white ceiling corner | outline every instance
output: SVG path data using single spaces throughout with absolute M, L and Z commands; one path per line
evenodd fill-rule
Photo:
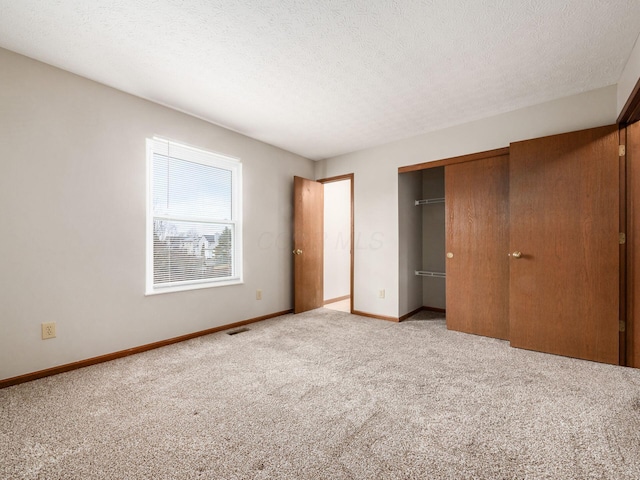
M 312 159 L 327 158 L 616 83 L 640 31 L 640 0 L 349 0 L 195 0 L 187 1 L 171 0 L 0 0 L 0 46 L 139 96 L 167 105 Z

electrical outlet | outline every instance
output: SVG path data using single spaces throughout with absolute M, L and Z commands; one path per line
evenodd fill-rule
M 378 294 L 378 298 L 383 299 L 385 298 L 385 291 L 384 289 L 380 289 Z
M 256 290 L 256 300 L 262 300 L 262 291 L 263 290 L 260 289 Z
M 56 336 L 56 323 L 54 322 L 47 322 L 41 324 L 42 332 L 42 340 L 46 339 L 55 338 Z

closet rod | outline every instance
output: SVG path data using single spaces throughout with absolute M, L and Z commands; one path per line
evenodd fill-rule
M 425 271 L 419 271 L 415 270 L 415 275 L 419 276 L 432 277 L 440 278 L 444 278 L 446 277 L 446 273 L 441 272 Z
M 434 204 L 439 203 L 443 203 L 445 202 L 445 198 L 432 198 L 434 199 L 430 199 L 416 200 L 415 203 L 416 206 L 421 205 Z

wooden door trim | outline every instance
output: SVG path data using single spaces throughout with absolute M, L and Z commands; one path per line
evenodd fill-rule
M 619 245 L 619 280 L 620 284 L 619 293 L 620 297 L 619 304 L 619 319 L 625 326 L 629 325 L 627 319 L 632 318 L 628 313 L 627 299 L 629 298 L 627 289 L 628 255 L 627 242 Z M 627 217 L 628 202 L 631 200 L 627 194 L 628 187 L 626 150 L 624 155 L 619 155 L 619 176 L 620 180 L 619 205 L 619 232 L 627 234 L 632 231 L 628 227 L 629 220 Z M 625 366 L 628 365 L 627 356 L 627 346 L 632 344 L 628 340 L 629 329 L 625 327 L 624 331 L 619 332 L 619 365 Z M 619 127 L 619 145 L 624 145 L 626 149 L 626 128 Z
M 640 190 L 638 186 L 639 166 L 638 158 L 639 150 L 632 147 L 636 145 L 630 137 L 629 127 L 640 130 L 640 123 L 637 122 L 621 129 L 621 145 L 624 138 L 626 153 L 625 157 L 626 173 L 626 209 L 626 223 L 627 245 L 626 252 L 626 325 L 624 336 L 626 343 L 626 366 L 640 368 L 640 357 L 638 339 L 638 331 L 640 327 L 637 323 L 638 313 L 637 309 L 638 299 L 637 291 L 638 261 L 638 252 L 636 247 L 638 240 L 639 223 L 637 217 Z
M 350 174 L 346 174 L 332 177 L 328 177 L 323 179 L 316 180 L 317 182 L 322 183 L 329 183 L 347 180 L 353 180 L 354 175 L 355 174 L 351 173 Z
M 507 147 L 480 152 L 454 157 L 402 167 L 398 167 L 398 173 L 405 173 L 432 168 L 484 159 L 494 157 L 505 155 L 509 155 L 510 148 Z
M 625 104 L 616 122 L 622 127 L 626 127 L 625 126 L 640 120 L 640 80 L 639 78 L 636 84 Z
M 354 258 L 354 238 L 355 234 L 354 225 L 354 173 L 350 173 L 337 176 L 320 179 L 316 181 L 322 184 L 350 180 L 350 313 L 354 315 Z

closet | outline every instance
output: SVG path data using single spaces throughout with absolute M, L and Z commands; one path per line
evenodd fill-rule
M 413 311 L 422 308 L 438 311 L 444 311 L 446 304 L 445 287 L 446 283 L 445 240 L 445 185 L 444 166 L 399 175 L 399 190 L 401 197 L 399 202 L 401 282 L 405 285 L 400 297 L 407 311 Z
M 448 329 L 508 340 L 516 347 L 608 363 L 619 364 L 620 253 L 620 176 L 617 126 L 609 126 L 513 143 L 508 148 L 398 169 L 400 176 L 420 174 L 422 170 L 433 168 L 444 172 L 444 212 L 445 248 L 440 254 L 445 263 L 445 304 Z M 423 215 L 409 214 L 407 205 L 400 205 L 406 219 L 400 222 L 401 247 L 425 251 L 438 250 L 437 245 L 431 245 L 424 234 L 427 220 Z M 417 302 L 417 288 L 410 282 L 408 273 L 400 271 L 401 289 L 407 287 L 404 308 Z M 406 227 L 410 218 L 422 221 L 421 229 Z M 422 232 L 412 245 L 406 237 L 412 232 Z M 418 183 L 404 178 L 399 184 L 401 188 Z M 402 270 L 410 257 L 417 258 L 415 252 L 403 257 Z M 404 189 L 398 198 L 403 201 L 408 193 Z M 424 302 L 428 296 L 423 291 L 423 306 L 432 307 Z M 415 208 L 430 208 L 429 203 Z

